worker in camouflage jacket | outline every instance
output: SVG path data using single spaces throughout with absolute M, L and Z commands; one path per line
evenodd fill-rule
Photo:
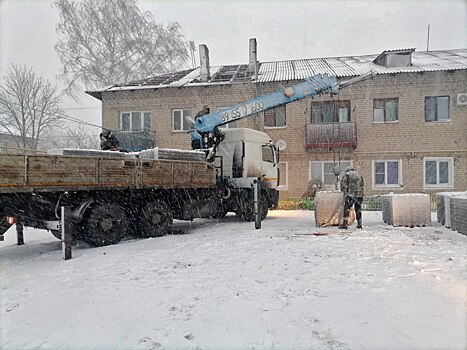
M 343 176 L 340 183 L 340 189 L 344 195 L 344 201 L 343 219 L 338 228 L 347 229 L 350 208 L 354 205 L 356 214 L 357 224 L 357 228 L 362 229 L 362 216 L 361 209 L 363 200 L 364 192 L 364 181 L 362 176 L 356 171 L 351 167 L 347 167 Z

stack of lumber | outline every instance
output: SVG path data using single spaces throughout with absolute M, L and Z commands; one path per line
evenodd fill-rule
M 428 194 L 414 193 L 407 194 L 391 194 L 382 196 L 382 204 L 383 206 L 382 211 L 383 221 L 396 227 L 399 226 L 406 226 L 410 227 L 419 226 L 427 226 L 431 225 L 431 221 L 430 198 Z

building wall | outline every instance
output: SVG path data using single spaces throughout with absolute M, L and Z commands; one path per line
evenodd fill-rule
M 287 126 L 282 128 L 264 128 L 264 116 L 248 118 L 239 121 L 239 127 L 249 127 L 264 131 L 269 134 L 274 142 L 282 138 L 288 145 L 281 154 L 281 162 L 288 163 L 288 188 L 280 193 L 283 198 L 305 195 L 309 178 L 310 161 L 326 161 L 351 160 L 355 169 L 364 175 L 366 195 L 383 194 L 391 191 L 396 193 L 419 192 L 435 193 L 444 190 L 467 190 L 467 106 L 456 106 L 456 95 L 467 91 L 467 70 L 433 72 L 389 74 L 379 75 L 372 79 L 357 83 L 342 90 L 334 99 L 351 100 L 351 120 L 356 122 L 358 146 L 355 150 L 326 153 L 306 149 L 306 126 L 310 121 L 310 102 L 331 99 L 328 95 L 297 101 L 286 106 Z M 172 109 L 187 108 L 192 109 L 192 116 L 206 104 L 214 111 L 280 88 L 280 83 L 257 84 L 247 83 L 212 86 L 152 89 L 103 93 L 103 125 L 108 128 L 119 129 L 119 116 L 121 111 L 151 111 L 152 128 L 155 132 L 156 143 L 158 147 L 189 149 L 191 140 L 187 132 L 172 132 Z M 423 157 L 452 157 L 454 162 L 454 188 L 424 189 Z M 395 188 L 373 189 L 373 160 L 402 160 L 402 186 Z M 437 96 L 450 95 L 450 121 L 425 123 L 425 96 Z M 398 97 L 398 121 L 391 123 L 373 123 L 373 99 Z M 285 86 L 296 82 L 281 82 Z

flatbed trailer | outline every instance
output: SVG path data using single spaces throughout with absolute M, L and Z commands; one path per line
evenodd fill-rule
M 126 157 L 119 153 L 109 154 L 105 157 L 52 155 L 0 155 L 0 236 L 9 228 L 14 221 L 20 221 L 22 225 L 50 230 L 56 237 L 60 239 L 60 207 L 65 206 L 70 208 L 73 225 L 74 238 L 82 239 L 96 246 L 116 243 L 129 233 L 139 236 L 148 237 L 160 236 L 170 230 L 174 218 L 188 220 L 198 217 L 214 216 L 219 211 L 225 191 L 218 185 L 217 172 L 213 164 L 203 161 L 159 160 Z

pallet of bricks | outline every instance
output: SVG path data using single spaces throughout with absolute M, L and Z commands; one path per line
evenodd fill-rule
M 400 226 L 413 227 L 417 226 L 422 227 L 431 225 L 431 215 L 430 198 L 428 194 L 414 193 L 410 193 L 406 194 L 390 194 L 382 196 L 382 217 L 384 222 L 388 224 L 396 227 Z
M 437 210 L 437 221 L 446 227 L 450 228 L 459 232 L 460 233 L 467 235 L 467 191 L 463 192 L 441 192 L 436 194 Z

